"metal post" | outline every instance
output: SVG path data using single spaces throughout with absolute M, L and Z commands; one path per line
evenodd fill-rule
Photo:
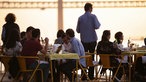
M 63 1 L 62 0 L 58 0 L 58 30 L 61 29 L 63 29 Z

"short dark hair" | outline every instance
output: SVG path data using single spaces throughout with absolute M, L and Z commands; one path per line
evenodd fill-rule
M 92 8 L 92 4 L 90 3 L 86 3 L 84 7 L 84 10 L 87 11 L 91 8 Z
M 34 29 L 32 32 L 32 37 L 34 38 L 38 38 L 36 37 L 40 36 L 40 29 Z
M 25 36 L 26 32 L 24 31 L 23 30 L 20 34 L 21 39 L 23 39 Z
M 61 29 L 59 30 L 58 30 L 57 34 L 57 38 L 62 37 L 62 36 L 64 33 L 65 32 Z
M 75 35 L 73 29 L 67 29 L 66 31 L 66 35 L 69 35 L 69 37 L 74 37 Z
M 26 33 L 27 32 L 34 30 L 35 28 L 31 26 L 30 26 L 26 29 Z
M 8 13 L 6 17 L 5 16 L 5 21 L 9 23 L 11 23 L 15 22 L 16 19 L 15 14 L 11 13 Z
M 61 37 L 62 39 L 66 37 L 66 36 L 65 32 Z
M 119 40 L 123 35 L 123 33 L 119 31 L 119 33 L 118 31 L 115 35 L 115 39 Z

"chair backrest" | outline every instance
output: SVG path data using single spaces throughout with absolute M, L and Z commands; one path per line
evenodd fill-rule
M 92 57 L 91 55 L 87 55 L 85 56 L 86 64 L 87 67 L 93 66 L 93 62 Z
M 86 58 L 85 56 L 86 61 L 86 65 L 89 66 L 94 66 L 93 62 L 93 58 L 91 58 L 95 56 L 92 56 L 96 54 L 97 53 L 93 53 L 85 52 Z
M 93 62 L 92 57 L 91 55 L 86 55 L 84 56 L 80 56 L 80 58 L 85 58 L 86 62 L 86 67 L 88 67 L 93 66 Z
M 20 72 L 22 70 L 26 70 L 27 69 L 26 64 L 26 59 L 34 59 L 39 60 L 39 57 L 33 56 L 17 56 L 18 62 L 19 62 Z M 13 56 L 0 56 L 0 61 L 4 64 L 5 70 L 6 71 L 8 71 L 9 67 L 9 62 L 12 57 Z
M 111 54 L 99 54 L 101 63 L 103 66 L 103 68 L 111 68 L 110 62 L 110 58 Z
M 8 63 L 11 58 L 11 56 L 0 56 L 0 60 L 3 64 L 5 68 L 6 73 L 7 72 L 9 68 L 9 64 Z
M 19 63 L 20 71 L 23 71 L 28 70 L 27 67 L 26 63 L 26 59 L 34 59 L 39 60 L 39 57 L 35 56 L 17 56 L 18 61 Z
M 17 57 L 17 58 L 19 62 L 20 71 L 27 70 L 26 63 L 26 61 L 24 60 L 26 60 L 24 56 L 22 57 L 21 56 Z

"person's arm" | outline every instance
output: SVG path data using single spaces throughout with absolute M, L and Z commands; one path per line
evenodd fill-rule
M 112 49 L 112 53 L 117 54 L 115 55 L 120 55 L 121 54 L 121 50 L 119 49 L 117 45 L 111 42 L 111 45 L 110 45 Z
M 98 42 L 97 49 L 96 48 L 96 53 L 99 54 L 101 53 L 100 49 L 101 45 L 100 47 L 100 42 Z
M 5 32 L 6 34 L 5 29 L 5 27 L 3 27 L 1 36 L 1 40 L 4 41 L 5 37 Z
M 95 27 L 94 25 L 95 29 L 99 29 L 100 25 L 101 25 L 96 16 L 95 14 L 94 17 L 94 21 Z
M 81 44 L 77 41 L 79 40 L 75 40 L 74 42 L 73 40 L 73 46 L 72 47 L 75 52 L 76 53 L 80 56 L 81 56 L 84 54 L 82 53 L 86 51 L 82 51 L 85 49 L 81 46 L 83 45 L 79 45 Z M 83 49 L 82 50 L 82 48 L 83 48 Z
M 45 38 L 45 44 L 44 48 L 40 51 L 41 53 L 46 54 L 48 49 L 48 45 L 49 39 L 47 38 Z
M 76 33 L 80 33 L 80 24 L 79 20 L 81 19 L 78 19 L 76 31 L 78 32 Z

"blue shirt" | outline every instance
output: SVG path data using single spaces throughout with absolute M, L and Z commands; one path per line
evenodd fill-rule
M 85 56 L 85 53 L 84 48 L 82 44 L 77 38 L 73 37 L 73 39 L 72 37 L 70 41 L 72 46 L 71 52 L 73 53 L 76 53 L 80 56 Z M 86 63 L 85 58 L 80 58 L 79 62 L 85 67 L 86 67 Z
M 82 42 L 88 42 L 86 43 L 91 42 L 97 41 L 97 37 L 95 29 L 99 29 L 100 25 L 100 24 L 97 18 L 94 14 L 92 14 L 89 12 L 85 12 L 85 14 L 83 14 L 83 15 L 79 17 L 76 30 L 79 34 L 80 32 L 80 37 Z

